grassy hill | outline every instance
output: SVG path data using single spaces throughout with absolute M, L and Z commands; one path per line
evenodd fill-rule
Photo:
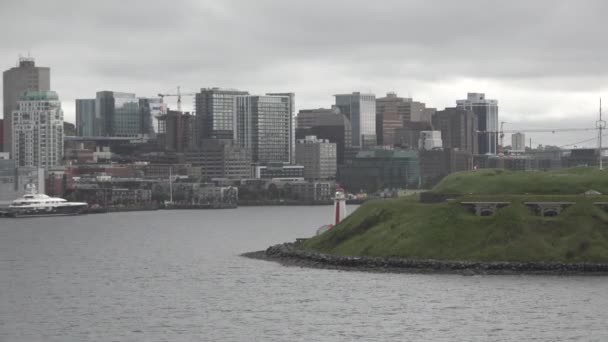
M 561 194 L 581 194 L 591 189 L 608 194 L 608 173 L 594 168 L 580 167 L 545 172 L 541 171 L 513 171 L 494 169 L 484 169 L 471 172 L 461 172 L 452 174 L 443 179 L 432 191 L 436 193 L 457 194 L 485 194 L 489 195 L 508 194 L 538 194 L 542 195 Z
M 608 262 L 608 213 L 592 204 L 596 201 L 608 201 L 608 196 L 590 197 L 564 194 L 579 194 L 589 189 L 608 192 L 608 174 L 593 170 L 580 168 L 551 172 L 517 172 L 486 170 L 452 175 L 439 184 L 433 191 L 450 193 L 469 194 L 456 201 L 436 204 L 422 204 L 414 197 L 372 201 L 363 205 L 340 224 L 327 232 L 306 242 L 303 248 L 339 255 L 390 257 L 421 259 L 486 261 L 549 261 L 572 262 Z M 578 202 L 556 217 L 539 217 L 521 202 L 530 200 L 562 200 Z M 475 200 L 480 198 L 513 202 L 510 206 L 499 210 L 494 216 L 478 217 L 460 205 L 461 201 Z M 560 186 L 548 185 L 556 183 Z

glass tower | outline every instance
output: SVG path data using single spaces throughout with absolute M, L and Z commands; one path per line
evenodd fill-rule
M 376 145 L 376 100 L 374 94 L 363 94 L 359 92 L 355 92 L 351 94 L 345 94 L 335 95 L 336 105 L 345 116 L 350 120 L 352 128 L 352 146 L 359 148 Z
M 96 135 L 100 136 L 123 137 L 137 137 L 140 133 L 141 122 L 140 118 L 139 99 L 133 94 L 108 91 L 97 92 L 95 113 L 96 121 Z
M 206 139 L 216 138 L 223 139 L 233 139 L 235 135 L 233 121 L 236 109 L 235 97 L 249 94 L 248 92 L 231 89 L 209 88 L 203 88 L 195 96 L 195 110 L 197 125 L 198 142 L 200 147 L 202 141 Z
M 95 99 L 76 99 L 76 126 L 77 136 L 89 137 L 95 135 Z
M 236 96 L 236 114 L 235 121 L 236 125 L 235 134 L 238 145 L 251 149 L 253 162 L 264 164 L 277 162 L 290 163 L 292 159 L 291 151 L 292 131 L 292 121 L 291 106 L 292 96 Z

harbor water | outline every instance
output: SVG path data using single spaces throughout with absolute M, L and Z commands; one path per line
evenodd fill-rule
M 64 217 L 0 219 L 0 341 L 357 341 L 517 341 L 526 340 L 547 341 L 563 340 L 608 341 L 608 277 L 526 276 L 481 276 L 401 274 L 382 274 L 287 267 L 271 262 L 249 259 L 239 256 L 243 252 L 260 250 L 274 244 L 311 236 L 318 227 L 332 221 L 331 206 L 297 207 L 244 207 L 232 210 L 178 210 L 117 213 Z

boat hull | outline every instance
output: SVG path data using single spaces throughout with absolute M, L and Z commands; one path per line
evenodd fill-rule
M 74 215 L 79 215 L 85 212 L 87 205 L 73 205 L 71 206 L 58 206 L 54 207 L 32 208 L 9 208 L 5 215 L 16 218 L 25 217 L 59 216 Z

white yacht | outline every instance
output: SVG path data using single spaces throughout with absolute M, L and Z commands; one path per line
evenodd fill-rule
M 9 205 L 7 214 L 14 217 L 33 216 L 69 215 L 77 215 L 82 213 L 88 206 L 88 204 L 83 202 L 69 202 L 63 198 L 52 197 L 42 194 L 37 193 L 35 185 L 29 183 L 26 187 L 26 194 L 22 197 L 15 200 Z

